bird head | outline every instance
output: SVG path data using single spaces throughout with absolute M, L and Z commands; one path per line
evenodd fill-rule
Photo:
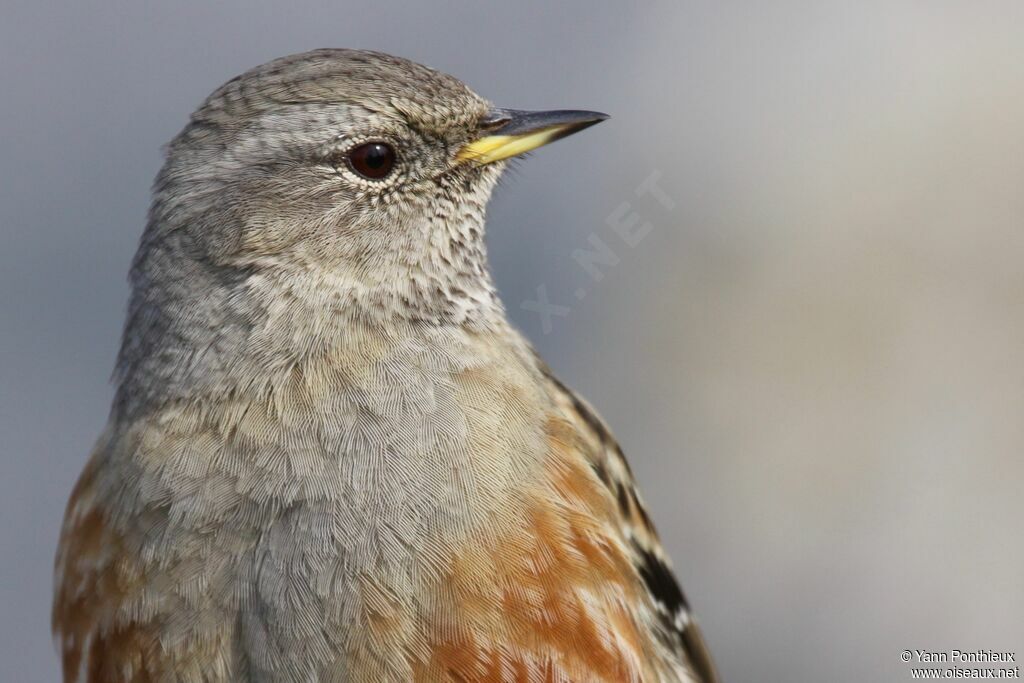
M 459 80 L 410 61 L 378 53 L 353 50 L 319 50 L 270 62 L 233 79 L 214 92 L 192 116 L 189 124 L 169 146 L 167 162 L 157 181 L 151 228 L 156 234 L 183 229 L 196 252 L 218 266 L 263 266 L 318 270 L 366 287 L 409 284 L 407 278 L 439 279 L 435 270 L 481 267 L 483 213 L 492 189 L 508 159 L 600 121 L 604 114 L 577 111 L 527 112 L 495 108 Z
M 457 79 L 407 60 L 373 52 L 333 48 L 277 59 L 228 81 L 201 104 L 180 134 L 168 145 L 165 164 L 156 180 L 149 220 L 132 272 L 133 296 L 125 340 L 128 355 L 144 355 L 131 341 L 138 336 L 167 336 L 166 329 L 180 327 L 192 334 L 222 336 L 235 324 L 243 335 L 263 327 L 310 345 L 338 319 L 412 320 L 436 323 L 486 323 L 503 315 L 488 274 L 483 235 L 485 205 L 508 159 L 598 122 L 606 116 L 584 111 L 527 112 L 496 108 Z M 186 333 L 178 330 L 171 337 L 180 344 Z

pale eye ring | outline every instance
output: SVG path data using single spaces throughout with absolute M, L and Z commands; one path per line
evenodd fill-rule
M 394 168 L 397 156 L 393 147 L 385 142 L 377 141 L 370 141 L 358 145 L 347 152 L 346 159 L 349 166 L 357 175 L 370 180 L 382 180 L 388 176 Z

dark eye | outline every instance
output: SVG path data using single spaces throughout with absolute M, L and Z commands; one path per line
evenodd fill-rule
M 381 142 L 368 142 L 351 149 L 347 155 L 349 164 L 356 173 L 368 179 L 379 180 L 387 176 L 395 164 L 396 157 L 393 147 Z

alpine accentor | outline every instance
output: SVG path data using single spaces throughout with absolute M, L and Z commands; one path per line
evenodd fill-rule
M 713 667 L 614 438 L 592 408 L 558 381 L 509 323 L 488 272 L 484 243 L 485 206 L 507 159 L 605 119 L 605 115 L 584 111 L 526 112 L 495 108 L 452 77 L 385 54 L 350 50 L 320 50 L 273 61 L 228 82 L 206 99 L 169 147 L 131 275 L 132 288 L 110 419 L 69 501 L 58 557 L 53 621 L 67 682 L 716 681 Z

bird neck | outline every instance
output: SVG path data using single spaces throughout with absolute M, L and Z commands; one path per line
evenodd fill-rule
M 115 376 L 118 386 L 115 410 L 150 411 L 172 402 L 216 394 L 235 394 L 318 357 L 341 351 L 366 334 L 412 338 L 444 330 L 478 332 L 508 330 L 505 313 L 489 275 L 482 243 L 455 259 L 414 263 L 385 280 L 356 277 L 350 272 L 312 266 L 251 264 L 247 267 L 215 267 L 186 258 L 172 235 L 167 244 L 150 244 L 137 259 L 132 272 L 133 289 Z

